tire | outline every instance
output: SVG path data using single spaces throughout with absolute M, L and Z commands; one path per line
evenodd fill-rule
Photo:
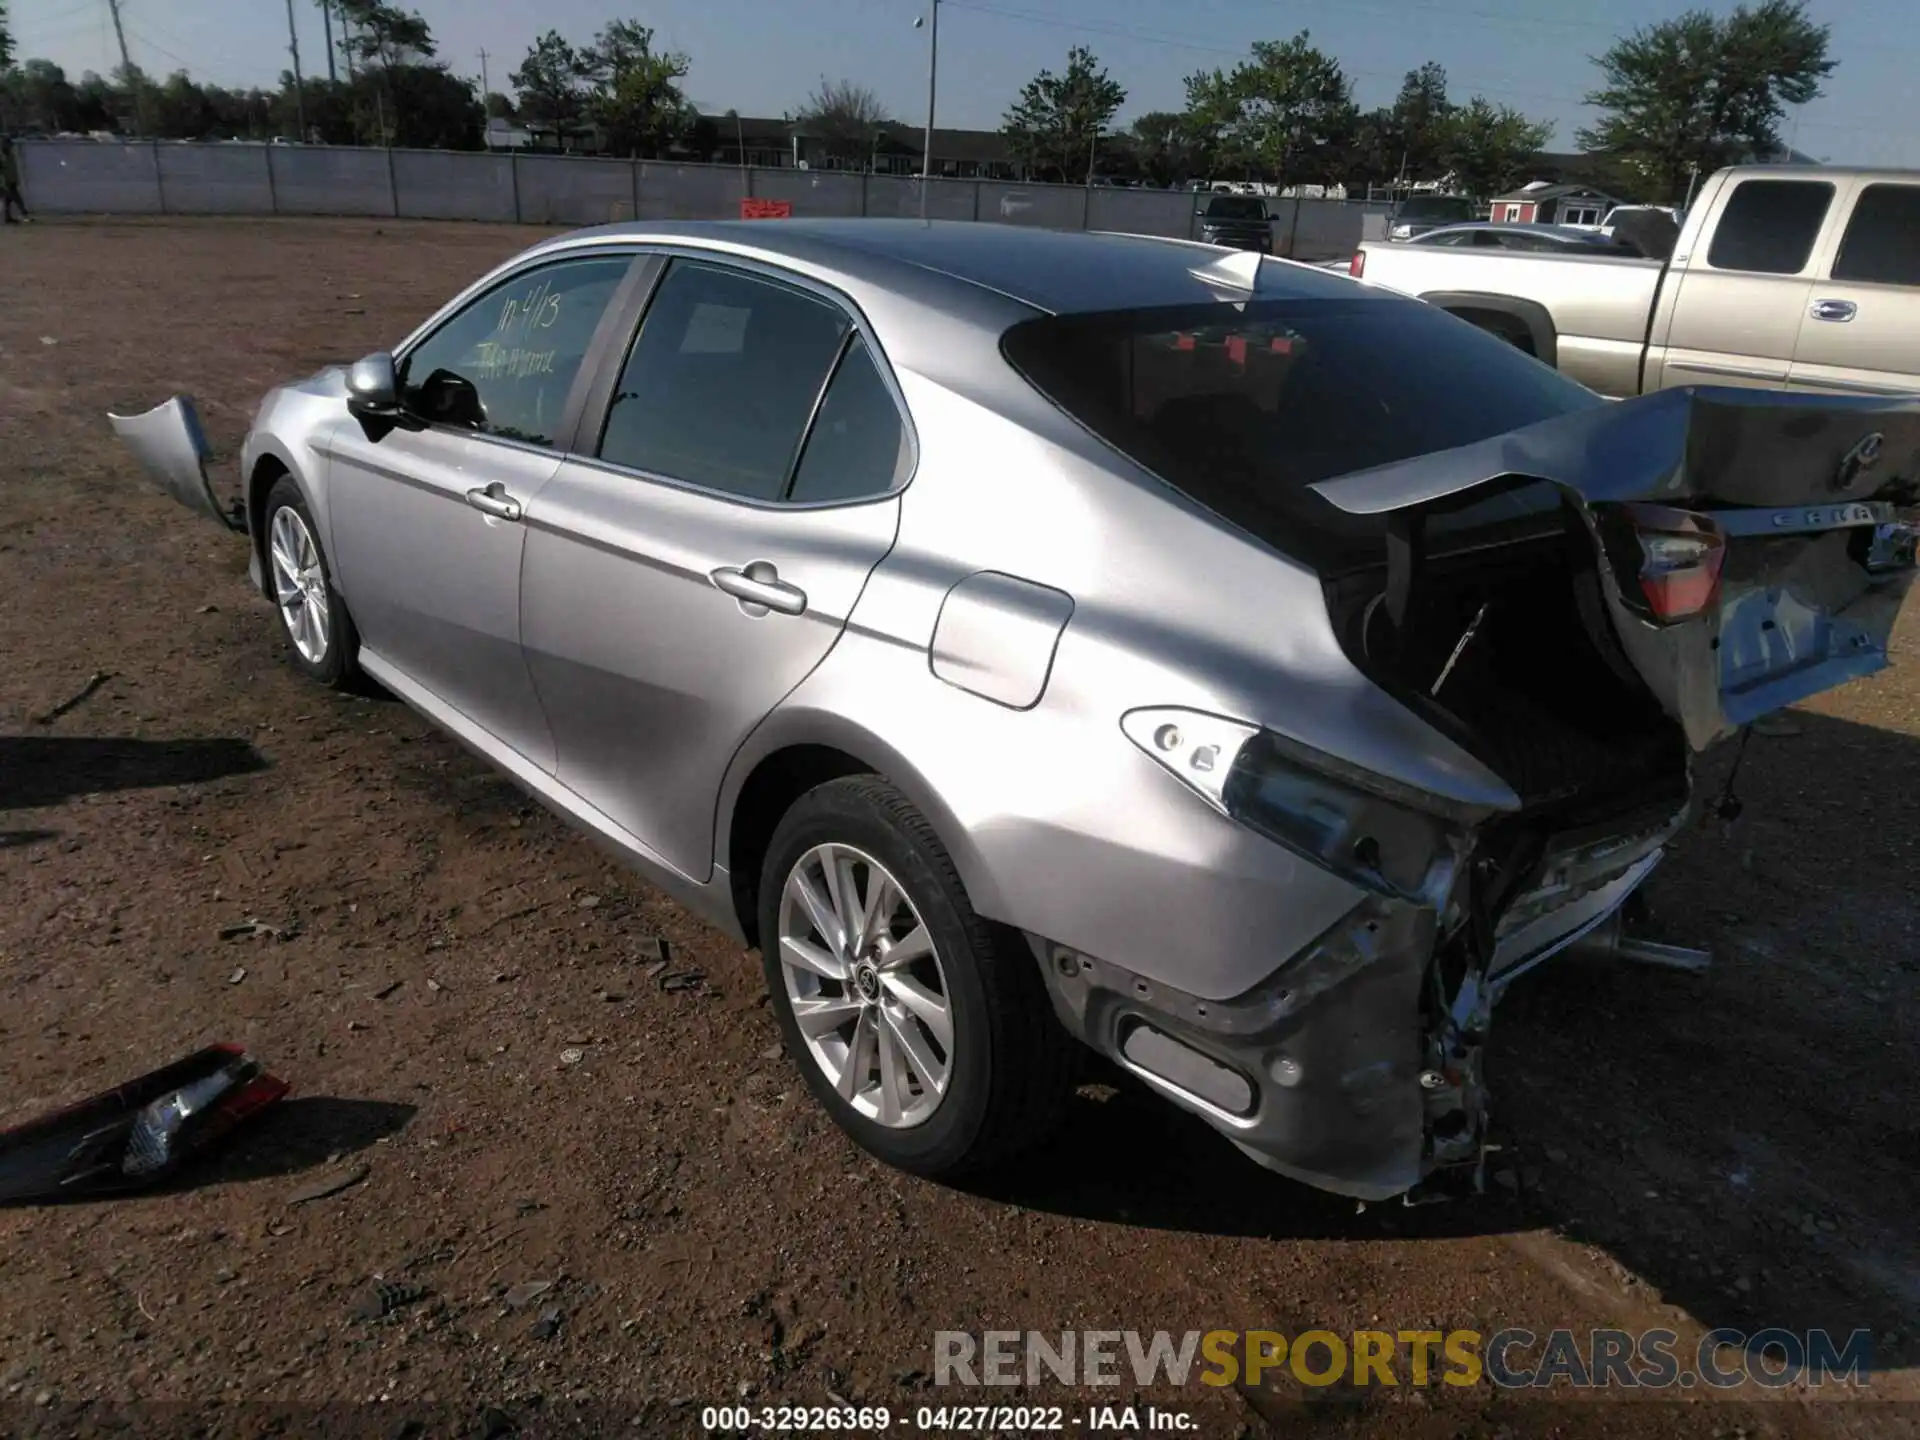
M 896 1168 L 928 1177 L 948 1178 L 990 1169 L 1046 1136 L 1058 1121 L 1071 1086 L 1076 1046 L 1055 1019 L 1037 964 L 1024 942 L 976 915 L 946 851 L 925 819 L 896 788 L 873 776 L 854 776 L 825 783 L 798 799 L 776 827 L 759 880 L 759 935 L 769 994 L 786 1046 L 819 1103 L 862 1148 Z M 892 958 L 880 970 L 876 995 L 862 996 L 857 969 L 838 982 L 792 966 L 794 951 L 783 936 L 783 911 L 792 935 L 814 916 L 788 889 L 797 868 L 815 882 L 824 881 L 823 856 L 850 860 L 856 895 L 863 906 L 873 902 L 874 861 L 891 877 L 907 904 L 891 911 Z M 835 1049 L 852 1058 L 854 1041 L 817 1033 L 838 1002 L 855 1002 L 879 1035 L 851 1068 L 859 1073 L 851 1099 L 831 1071 Z M 943 991 L 950 1034 L 943 1087 L 925 1115 L 914 1117 L 929 1095 L 919 1061 L 941 1056 L 937 1027 L 917 1021 L 936 982 Z M 887 1116 L 886 1058 L 875 1047 L 892 1047 L 899 1084 L 892 1117 Z M 932 963 L 896 959 L 915 950 L 915 919 L 932 942 Z M 793 990 L 812 984 L 821 994 L 799 997 L 815 1036 L 803 1032 Z M 913 1052 L 896 1037 L 916 1033 L 922 1048 Z M 814 928 L 807 943 L 822 951 L 825 930 Z M 919 995 L 898 988 L 902 977 L 919 986 Z
M 264 511 L 263 564 L 267 588 L 292 665 L 307 677 L 335 689 L 355 689 L 358 682 L 357 652 L 360 640 L 344 601 L 333 584 L 330 567 L 318 540 L 319 530 L 294 478 L 282 475 L 270 490 Z M 303 610 L 323 618 L 320 629 L 309 628 L 298 618 Z M 291 558 L 295 567 L 291 575 L 285 562 Z

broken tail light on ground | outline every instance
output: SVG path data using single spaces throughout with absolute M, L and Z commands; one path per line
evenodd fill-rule
M 267 1073 L 239 1046 L 216 1044 L 120 1086 L 0 1134 L 0 1203 L 52 1199 L 151 1186 L 165 1179 L 289 1093 L 287 1082 Z

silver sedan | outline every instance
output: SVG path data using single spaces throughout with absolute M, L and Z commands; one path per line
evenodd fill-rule
M 269 393 L 244 444 L 236 503 L 216 499 L 189 400 L 114 422 L 149 471 L 184 501 L 244 534 L 297 668 L 325 685 L 378 681 L 717 925 L 758 949 L 788 1048 L 820 1102 L 861 1145 L 902 1168 L 943 1175 L 996 1163 L 1048 1131 L 1090 1046 L 1278 1171 L 1350 1196 L 1381 1197 L 1479 1165 L 1488 1109 L 1481 1059 L 1494 1000 L 1517 974 L 1608 923 L 1657 862 L 1689 806 L 1691 755 L 1768 711 L 1880 667 L 1908 568 L 1865 563 L 1912 477 L 1920 414 L 1913 402 L 1678 389 L 1614 405 L 1442 311 L 1320 269 L 1170 240 L 967 224 L 803 222 L 617 225 L 546 241 L 474 283 L 391 351 Z

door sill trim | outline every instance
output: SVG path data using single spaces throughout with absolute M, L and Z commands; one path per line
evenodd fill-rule
M 744 939 L 731 902 L 731 888 L 725 869 L 716 865 L 710 880 L 703 882 L 681 872 L 641 840 L 567 786 L 537 766 L 369 648 L 362 646 L 357 657 L 362 670 L 411 708 L 529 792 L 532 797 L 617 856 L 654 885 L 736 940 Z

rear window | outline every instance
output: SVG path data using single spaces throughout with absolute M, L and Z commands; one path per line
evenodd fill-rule
M 1606 401 L 1500 339 L 1417 301 L 1365 299 L 1252 301 L 1045 317 L 1014 326 L 1003 338 L 1003 353 L 1031 384 L 1097 435 L 1192 499 L 1270 544 L 1317 562 L 1313 537 L 1365 539 L 1378 527 L 1378 517 L 1347 517 L 1306 488 L 1322 480 L 1465 445 Z
M 1208 218 L 1231 220 L 1263 220 L 1267 218 L 1263 200 L 1257 197 L 1223 196 L 1212 199 L 1208 205 L 1206 213 Z
M 1832 269 L 1832 279 L 1911 286 L 1920 286 L 1920 185 L 1879 183 L 1867 186 L 1859 196 Z

